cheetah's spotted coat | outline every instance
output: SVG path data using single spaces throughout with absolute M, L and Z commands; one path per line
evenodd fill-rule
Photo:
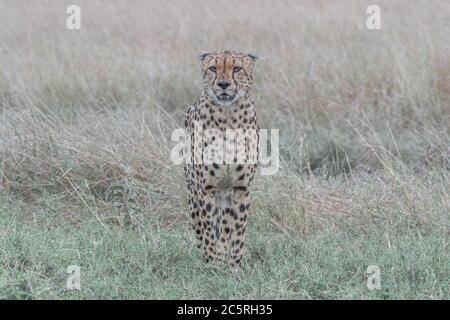
M 208 260 L 222 260 L 230 254 L 230 263 L 234 265 L 239 264 L 242 258 L 247 217 L 250 204 L 249 187 L 256 171 L 259 149 L 258 122 L 250 92 L 253 80 L 253 73 L 256 57 L 251 54 L 242 54 L 231 51 L 201 54 L 203 78 L 203 91 L 198 100 L 187 110 L 186 127 L 190 140 L 190 161 L 184 168 L 189 191 L 189 208 L 198 243 L 198 247 L 202 249 L 204 258 Z M 223 161 L 206 162 L 204 153 L 195 151 L 195 147 L 206 148 L 219 139 L 223 139 L 225 148 Z M 231 138 L 226 134 L 233 128 L 236 133 L 234 143 L 240 142 L 243 147 L 245 162 L 238 156 L 240 152 L 232 153 L 231 161 L 226 160 L 231 151 L 227 143 Z M 196 140 L 197 129 L 210 132 L 202 142 Z M 221 151 L 215 146 L 213 153 Z

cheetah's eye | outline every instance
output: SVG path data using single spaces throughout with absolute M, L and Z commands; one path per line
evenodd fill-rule
M 218 69 L 214 66 L 213 66 L 209 68 L 210 71 L 215 73 L 217 70 Z
M 237 67 L 237 66 L 233 68 L 233 72 L 236 73 L 240 71 L 241 70 L 243 69 L 241 67 Z

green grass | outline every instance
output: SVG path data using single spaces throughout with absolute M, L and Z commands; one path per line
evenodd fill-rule
M 241 267 L 235 268 L 214 264 L 205 264 L 194 244 L 193 234 L 187 222 L 166 225 L 157 218 L 146 217 L 142 226 L 126 227 L 113 223 L 102 224 L 86 210 L 75 207 L 82 219 L 62 218 L 58 211 L 67 207 L 60 198 L 43 195 L 39 207 L 29 208 L 19 199 L 3 195 L 0 210 L 0 298 L 6 299 L 237 299 L 449 299 L 450 293 L 449 220 L 440 221 L 441 227 L 435 227 L 432 220 L 421 226 L 417 218 L 386 207 L 375 208 L 365 215 L 375 217 L 370 221 L 343 228 L 344 222 L 333 218 L 303 235 L 274 225 L 270 216 L 265 213 L 250 217 L 246 257 Z M 70 264 L 81 267 L 81 291 L 66 290 L 67 268 Z M 381 289 L 369 290 L 366 285 L 367 276 L 366 272 L 368 265 L 378 265 L 381 270 Z

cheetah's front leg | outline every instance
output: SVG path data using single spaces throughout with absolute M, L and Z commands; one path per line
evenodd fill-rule
M 197 242 L 197 247 L 200 248 L 202 247 L 203 239 L 203 234 L 202 223 L 200 217 L 200 212 L 198 206 L 199 206 L 198 201 L 196 195 L 192 194 L 189 197 L 189 208 L 191 216 L 192 226 L 196 236 Z
M 234 189 L 231 207 L 226 216 L 225 220 L 228 224 L 224 228 L 225 232 L 229 231 L 229 247 L 231 250 L 231 256 L 230 265 L 236 265 L 240 263 L 242 259 L 245 236 L 246 223 L 249 205 L 249 194 L 246 187 L 243 187 Z
M 202 244 L 203 250 L 203 254 L 204 258 L 208 261 L 212 259 L 219 260 L 221 259 L 221 253 L 217 246 L 217 240 L 219 240 L 220 232 L 219 226 L 217 222 L 219 219 L 220 209 L 216 201 L 215 195 L 215 191 L 209 190 L 203 190 L 200 198 L 199 203 L 201 209 L 201 213 L 200 215 L 202 224 L 203 234 Z

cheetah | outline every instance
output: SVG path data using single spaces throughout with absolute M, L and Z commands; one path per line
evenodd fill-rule
M 203 89 L 199 98 L 187 111 L 185 124 L 188 140 L 187 152 L 190 156 L 184 167 L 189 195 L 189 209 L 197 241 L 197 247 L 201 250 L 206 261 L 221 261 L 234 266 L 241 263 L 243 252 L 247 217 L 250 205 L 249 188 L 256 172 L 259 149 L 259 127 L 251 92 L 253 81 L 253 73 L 257 57 L 253 54 L 243 54 L 233 51 L 226 50 L 221 52 L 203 53 L 200 56 L 203 79 Z M 204 150 L 211 148 L 210 157 Z

